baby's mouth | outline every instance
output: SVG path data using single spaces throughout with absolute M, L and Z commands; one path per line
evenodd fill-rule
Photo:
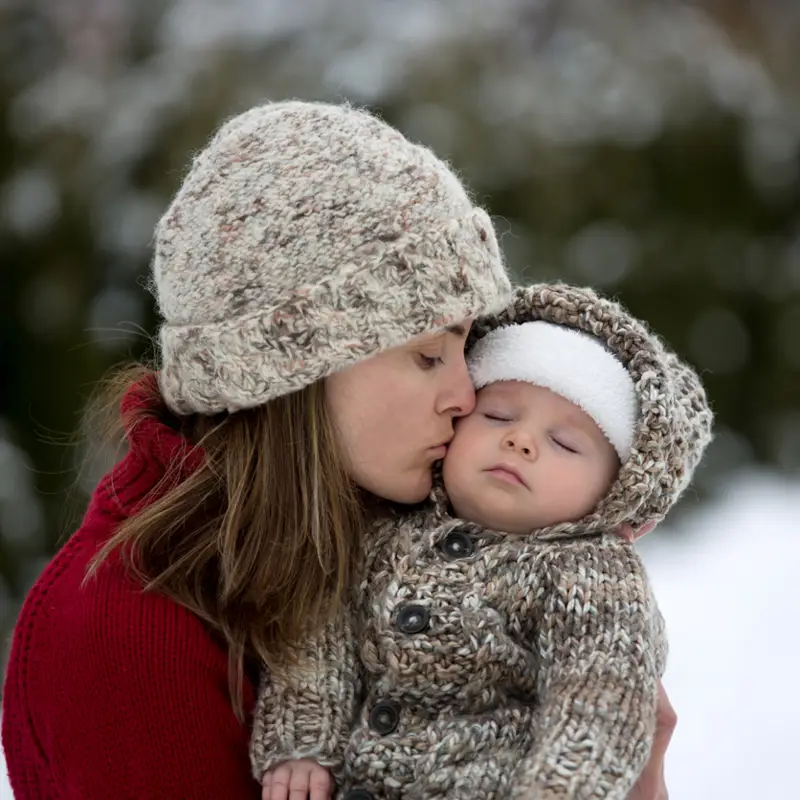
M 504 464 L 499 464 L 485 471 L 497 479 L 515 485 L 519 485 L 529 489 L 527 484 L 518 470 L 512 466 Z

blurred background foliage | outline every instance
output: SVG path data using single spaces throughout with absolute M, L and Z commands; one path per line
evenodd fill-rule
M 590 285 L 620 298 L 701 370 L 719 419 L 718 435 L 690 503 L 751 463 L 800 473 L 800 80 L 800 3 L 784 0 L 196 0 L 0 0 L 0 629 L 8 632 L 25 591 L 72 526 L 109 454 L 77 475 L 87 449 L 73 437 L 92 386 L 110 366 L 124 359 L 147 357 L 157 319 L 146 286 L 152 229 L 196 151 L 224 118 L 258 102 L 293 97 L 351 101 L 371 108 L 451 161 L 495 216 L 516 280 L 562 279 Z

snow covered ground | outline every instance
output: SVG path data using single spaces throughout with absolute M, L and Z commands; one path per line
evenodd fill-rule
M 665 683 L 680 718 L 668 759 L 669 794 L 676 800 L 743 800 L 798 796 L 798 774 L 794 761 L 800 738 L 800 693 L 796 688 L 800 654 L 800 579 L 800 483 L 772 476 L 749 474 L 731 482 L 716 500 L 681 521 L 679 532 L 655 534 L 641 546 L 670 632 L 670 661 Z M 7 785 L 0 785 L 0 800 L 12 797 Z
M 750 474 L 732 482 L 716 501 L 681 522 L 681 533 L 668 538 L 655 536 L 641 545 L 669 631 L 670 655 L 665 684 L 680 718 L 668 756 L 669 795 L 677 800 L 734 800 L 800 797 L 800 775 L 795 763 L 800 737 L 800 693 L 797 688 L 800 663 L 800 482 Z

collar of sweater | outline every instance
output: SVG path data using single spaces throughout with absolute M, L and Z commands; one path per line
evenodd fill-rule
M 127 453 L 101 481 L 93 499 L 93 505 L 98 504 L 121 518 L 130 517 L 184 480 L 200 466 L 204 457 L 203 449 L 193 445 L 181 434 L 165 422 L 160 412 L 161 406 L 156 373 L 152 373 L 130 387 L 121 401 L 120 411 L 127 442 Z

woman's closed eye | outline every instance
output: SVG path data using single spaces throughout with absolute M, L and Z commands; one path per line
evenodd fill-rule
M 441 357 L 428 355 L 421 352 L 416 352 L 416 359 L 419 366 L 425 370 L 429 370 L 440 364 L 444 363 Z

